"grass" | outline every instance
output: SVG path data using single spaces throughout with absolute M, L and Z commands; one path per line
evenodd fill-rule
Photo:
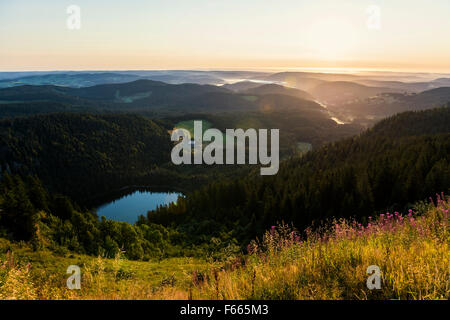
M 154 297 L 157 292 L 162 292 L 169 288 L 190 286 L 193 272 L 204 273 L 215 265 L 199 259 L 189 258 L 172 258 L 159 261 L 133 261 L 122 259 L 120 255 L 113 259 L 108 259 L 75 254 L 59 255 L 49 251 L 33 251 L 27 245 L 21 244 L 14 245 L 2 239 L 0 246 L 1 250 L 7 252 L 0 255 L 0 299 L 148 299 Z M 82 276 L 81 290 L 67 290 L 66 281 L 70 275 L 65 273 L 70 265 L 76 265 L 80 267 Z
M 208 121 L 198 119 L 200 120 L 190 120 L 178 122 L 175 126 L 175 128 L 184 129 L 189 131 L 192 138 L 194 137 L 194 121 L 201 121 L 202 123 L 202 137 L 206 130 L 212 127 L 212 123 Z
M 248 101 L 253 102 L 257 101 L 258 99 L 258 97 L 256 96 L 243 96 L 242 98 Z
M 47 299 L 448 299 L 450 295 L 450 259 L 448 223 L 449 201 L 439 197 L 437 203 L 415 212 L 411 211 L 403 215 L 397 212 L 384 214 L 372 219 L 364 226 L 355 221 L 338 220 L 327 229 L 316 232 L 306 231 L 307 236 L 303 238 L 293 229 L 284 224 L 272 227 L 261 240 L 252 242 L 249 246 L 249 254 L 242 258 L 237 258 L 226 263 L 214 263 L 186 258 L 164 260 L 160 262 L 136 262 L 119 259 L 105 259 L 74 255 L 67 257 L 58 257 L 47 251 L 33 252 L 25 245 L 17 244 L 13 245 L 6 241 L 0 242 L 0 247 L 14 251 L 0 257 L 0 299 Z M 82 290 L 67 290 L 65 284 L 66 276 L 65 271 L 69 264 L 78 264 L 82 270 Z M 381 289 L 368 290 L 366 283 L 368 278 L 367 267 L 377 265 L 381 271 Z

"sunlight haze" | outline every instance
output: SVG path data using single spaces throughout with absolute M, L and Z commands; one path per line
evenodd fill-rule
M 161 69 L 240 68 L 354 68 L 444 72 L 450 72 L 450 18 L 450 0 L 435 0 L 431 2 L 423 0 L 350 0 L 344 1 L 262 0 L 207 0 L 188 1 L 184 0 L 152 1 L 134 0 L 109 2 L 80 0 L 74 1 L 0 1 L 0 71 L 27 70 Z M 81 8 L 81 30 L 69 30 L 65 24 L 69 16 L 66 12 L 67 7 L 74 4 Z M 367 10 L 371 6 L 377 6 L 380 10 L 379 28 L 370 28 L 368 24 L 372 17 Z

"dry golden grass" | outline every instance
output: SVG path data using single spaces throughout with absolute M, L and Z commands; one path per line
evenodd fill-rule
M 32 265 L 17 264 L 10 252 L 0 262 L 0 299 L 102 299 L 106 300 L 123 299 L 265 299 L 448 299 L 450 295 L 449 279 L 450 273 L 449 258 L 448 201 L 439 200 L 437 206 L 429 209 L 423 216 L 390 214 L 372 220 L 368 226 L 362 226 L 355 222 L 339 221 L 328 231 L 309 235 L 305 241 L 301 241 L 296 232 L 284 225 L 278 226 L 267 232 L 261 241 L 252 243 L 249 247 L 251 252 L 245 259 L 222 265 L 189 260 L 164 261 L 160 264 L 144 262 L 133 262 L 121 259 L 83 258 L 82 290 L 68 290 L 65 285 L 66 275 L 53 274 L 45 268 L 45 263 L 35 270 Z M 367 277 L 367 266 L 377 265 L 382 271 L 382 286 L 380 290 L 369 290 L 366 285 Z M 41 260 L 55 262 L 55 257 L 41 256 Z M 74 263 L 68 259 L 62 259 L 64 265 Z

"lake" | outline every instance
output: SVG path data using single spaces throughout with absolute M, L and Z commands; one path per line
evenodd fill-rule
M 153 192 L 141 190 L 137 190 L 125 195 L 123 195 L 115 199 L 102 205 L 97 208 L 97 213 L 99 217 L 104 216 L 108 219 L 125 222 L 134 223 L 137 221 L 139 215 L 146 215 L 148 211 L 155 209 L 158 206 L 165 205 L 174 202 L 176 202 L 181 193 L 171 192 Z

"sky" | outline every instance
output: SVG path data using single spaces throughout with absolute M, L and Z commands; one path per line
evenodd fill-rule
M 450 0 L 162 0 L 0 0 L 0 71 L 69 70 L 189 69 L 284 69 L 307 68 L 345 68 L 410 71 L 450 72 Z M 80 7 L 80 29 L 69 29 L 67 20 L 74 17 L 66 11 L 71 4 Z

